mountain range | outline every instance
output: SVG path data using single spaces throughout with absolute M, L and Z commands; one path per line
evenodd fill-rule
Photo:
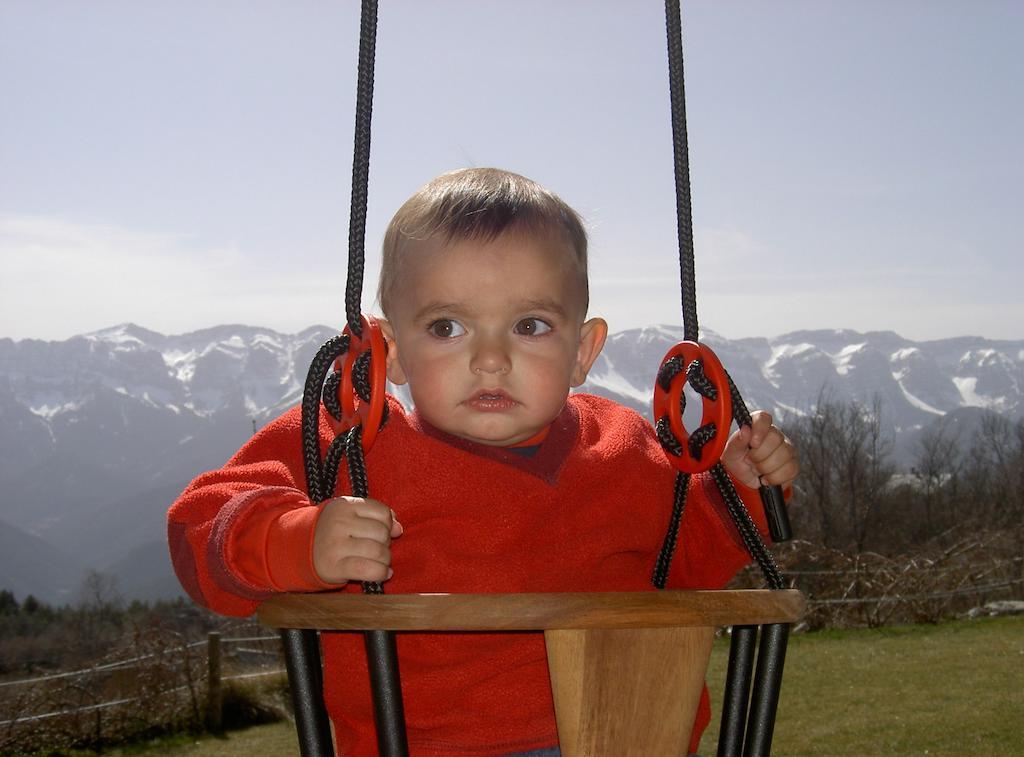
M 258 427 L 300 401 L 306 369 L 319 348 L 336 331 L 319 325 L 291 335 L 245 325 L 225 325 L 179 335 L 163 335 L 129 323 L 59 341 L 0 339 L 0 587 L 54 603 L 73 602 L 85 570 L 96 569 L 115 575 L 125 596 L 151 599 L 179 594 L 167 557 L 164 517 L 168 505 L 197 473 L 220 466 Z M 781 421 L 811 412 L 824 389 L 836 401 L 881 399 L 885 428 L 894 437 L 896 461 L 909 466 L 919 434 L 938 419 L 969 421 L 988 411 L 1019 419 L 1024 413 L 1024 341 L 995 341 L 973 336 L 915 342 L 891 332 L 798 331 L 777 337 L 730 340 L 708 331 L 700 337 L 717 352 L 751 409 L 768 409 Z M 654 377 L 666 351 L 683 337 L 680 327 L 657 326 L 614 333 L 581 390 L 608 396 L 648 416 Z

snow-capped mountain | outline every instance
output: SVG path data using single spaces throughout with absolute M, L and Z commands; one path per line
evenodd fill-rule
M 221 465 L 257 427 L 299 401 L 308 366 L 319 347 L 336 332 L 320 325 L 292 335 L 243 325 L 225 325 L 181 335 L 165 335 L 127 324 L 57 342 L 0 339 L 0 536 L 5 544 L 21 544 L 17 567 L 4 561 L 16 551 L 0 547 L 0 586 L 54 601 L 71 598 L 79 577 L 64 568 L 64 583 L 43 582 L 55 560 L 117 572 L 128 595 L 155 596 L 177 590 L 166 556 L 164 517 L 167 505 L 196 473 Z M 780 419 L 810 412 L 824 388 L 837 400 L 881 398 L 887 424 L 902 449 L 914 432 L 950 412 L 985 408 L 1016 419 L 1024 413 L 1024 341 L 995 341 L 971 336 L 917 343 L 890 332 L 821 331 L 796 332 L 769 339 L 728 340 L 710 331 L 702 335 L 727 368 L 751 409 L 769 409 Z M 654 376 L 666 351 L 683 337 L 680 327 L 658 326 L 613 334 L 582 390 L 609 396 L 648 415 Z M 41 561 L 38 570 L 24 564 L 35 556 Z
M 887 426 L 897 435 L 920 429 L 937 418 L 964 407 L 989 410 L 1015 418 L 1024 415 L 1024 341 L 995 341 L 971 336 L 915 343 L 894 333 L 819 330 L 794 332 L 771 339 L 756 338 L 728 340 L 712 332 L 702 332 L 701 339 L 713 348 L 739 388 L 749 409 L 767 409 L 783 419 L 812 411 L 823 389 L 836 399 L 869 403 L 876 394 L 881 399 Z M 666 350 L 682 338 L 681 327 L 660 326 L 622 332 L 611 336 L 584 389 L 611 396 L 646 413 L 650 401 L 652 378 Z

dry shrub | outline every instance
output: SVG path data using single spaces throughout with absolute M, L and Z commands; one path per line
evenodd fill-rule
M 801 625 L 807 629 L 867 627 L 937 621 L 958 616 L 993 599 L 1021 598 L 1024 594 L 1024 566 L 1018 549 L 1024 525 L 1013 529 L 977 533 L 948 545 L 948 536 L 909 555 L 890 557 L 870 552 L 851 553 L 804 541 L 794 541 L 775 547 L 773 551 L 784 574 L 808 598 L 808 612 Z M 763 582 L 756 567 L 750 567 L 739 575 L 733 585 L 739 588 L 761 586 Z

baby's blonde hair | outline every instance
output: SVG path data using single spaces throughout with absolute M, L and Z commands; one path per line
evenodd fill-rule
M 440 238 L 446 245 L 473 238 L 487 243 L 508 232 L 553 238 L 565 243 L 580 274 L 585 304 L 588 298 L 587 277 L 587 236 L 580 216 L 558 196 L 531 180 L 515 173 L 493 168 L 469 168 L 442 174 L 421 188 L 401 206 L 391 221 L 384 236 L 378 300 L 384 313 L 388 313 L 403 257 L 418 243 Z

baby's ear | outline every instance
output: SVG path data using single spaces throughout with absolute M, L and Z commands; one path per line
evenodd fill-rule
M 591 367 L 603 348 L 608 332 L 608 324 L 601 318 L 594 318 L 587 321 L 582 325 L 581 329 L 576 361 L 571 378 L 571 386 L 576 387 L 584 383 Z
M 400 385 L 407 383 L 407 378 L 398 358 L 399 351 L 393 328 L 387 320 L 383 319 L 377 319 L 383 333 L 387 347 L 386 370 L 388 380 L 393 384 Z

